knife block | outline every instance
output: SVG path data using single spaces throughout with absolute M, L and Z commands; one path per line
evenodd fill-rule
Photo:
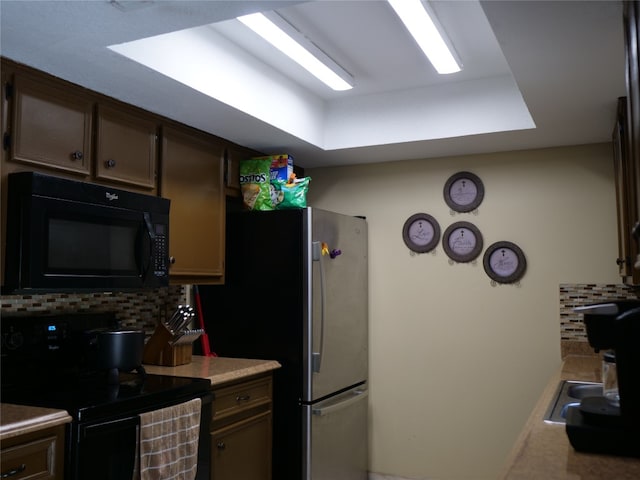
M 172 345 L 170 343 L 173 336 L 167 327 L 161 321 L 156 327 L 155 331 L 145 345 L 143 356 L 143 363 L 155 365 L 168 366 L 176 366 L 191 363 L 193 346 L 192 343 Z

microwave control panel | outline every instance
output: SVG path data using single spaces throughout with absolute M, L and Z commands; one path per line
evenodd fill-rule
M 155 236 L 154 241 L 154 250 L 153 254 L 154 264 L 153 266 L 154 270 L 154 275 L 157 277 L 163 277 L 168 275 L 168 245 L 166 231 L 166 226 L 163 224 L 155 224 L 154 227 Z

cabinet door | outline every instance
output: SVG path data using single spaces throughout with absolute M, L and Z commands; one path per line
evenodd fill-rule
M 77 92 L 72 95 L 62 88 L 45 80 L 16 73 L 14 80 L 14 101 L 11 149 L 11 160 L 38 167 L 46 167 L 70 173 L 76 173 L 86 176 L 90 173 L 91 156 L 92 104 L 90 99 Z
M 225 153 L 225 180 L 226 194 L 229 196 L 241 196 L 240 189 L 239 173 L 240 161 L 246 159 L 259 155 L 258 153 L 246 148 L 235 145 L 231 145 L 226 148 Z
M 111 106 L 99 105 L 97 111 L 96 162 L 96 178 L 101 181 L 121 183 L 149 191 L 155 191 L 156 187 L 157 144 L 157 127 L 155 122 L 150 119 Z
M 626 69 L 627 109 L 627 146 L 629 167 L 631 172 L 630 192 L 631 198 L 629 217 L 629 224 L 633 228 L 630 252 L 634 266 L 632 274 L 632 280 L 634 285 L 640 284 L 640 155 L 640 68 L 638 52 L 640 48 L 640 7 L 637 2 L 624 1 L 624 26 Z
M 620 97 L 618 101 L 617 119 L 614 128 L 612 139 L 614 150 L 614 166 L 618 232 L 618 257 L 616 261 L 622 281 L 626 282 L 632 274 L 632 267 L 631 238 L 632 226 L 630 222 L 630 217 L 634 205 L 632 179 L 633 174 L 629 162 L 626 106 L 626 97 Z
M 212 451 L 211 455 L 212 471 L 211 480 L 269 480 L 271 476 L 271 436 L 272 428 L 271 411 L 232 424 L 225 428 L 212 432 L 211 437 Z
M 172 127 L 164 127 L 162 133 L 161 195 L 171 200 L 169 249 L 172 263 L 170 273 L 172 282 L 205 284 L 222 283 L 224 279 L 225 225 L 225 207 L 223 181 L 223 146 L 215 141 L 212 137 Z

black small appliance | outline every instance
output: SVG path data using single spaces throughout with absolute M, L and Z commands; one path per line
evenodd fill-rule
M 596 351 L 612 349 L 615 354 L 619 400 L 619 405 L 603 395 L 583 398 L 579 406 L 569 407 L 566 420 L 566 431 L 572 446 L 578 451 L 636 457 L 640 457 L 640 383 L 637 378 L 640 373 L 640 349 L 638 345 L 640 338 L 640 300 L 616 300 L 577 308 L 574 310 L 582 313 L 589 343 Z
M 37 292 L 94 290 L 107 291 L 162 287 L 168 285 L 169 254 L 168 249 L 170 199 L 141 194 L 90 183 L 70 180 L 34 172 L 16 172 L 8 175 L 7 223 L 6 230 L 6 257 L 4 291 L 31 293 Z

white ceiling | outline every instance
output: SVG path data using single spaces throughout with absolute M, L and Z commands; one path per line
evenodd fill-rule
M 290 153 L 300 167 L 330 166 L 602 142 L 610 140 L 618 97 L 625 95 L 622 6 L 620 1 L 566 1 L 450 0 L 431 3 L 465 67 L 459 74 L 437 75 L 386 3 L 380 0 L 260 1 L 24 1 L 0 0 L 0 54 L 11 59 L 265 153 Z M 242 14 L 275 9 L 352 75 L 357 86 L 348 92 L 332 92 L 286 59 L 282 59 L 232 18 Z M 129 43 L 155 35 L 161 47 L 148 41 Z M 241 94 L 233 98 L 227 90 L 233 86 Z M 207 40 L 207 44 L 186 43 L 187 39 Z M 128 44 L 133 50 L 123 54 L 123 44 Z

